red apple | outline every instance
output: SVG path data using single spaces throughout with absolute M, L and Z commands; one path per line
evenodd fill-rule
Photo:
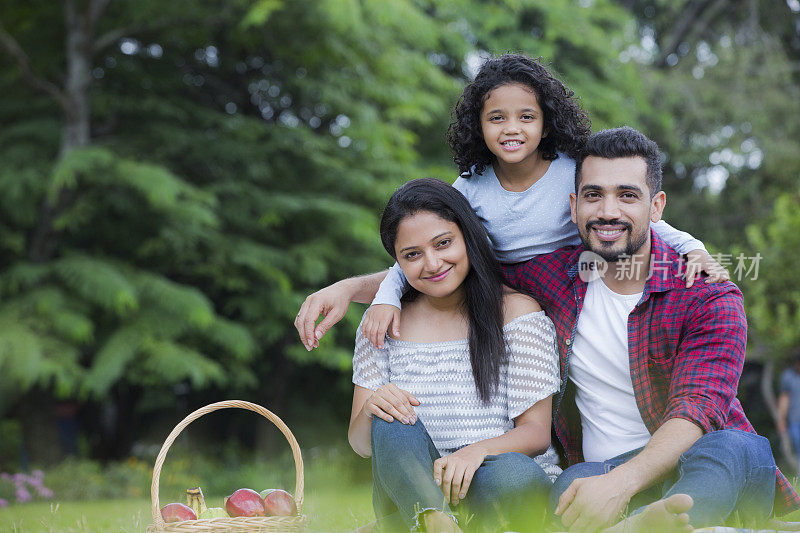
M 258 493 L 251 489 L 243 488 L 237 490 L 225 500 L 225 506 L 228 513 L 231 517 L 246 516 L 244 517 L 261 516 L 265 516 L 264 502 Z
M 197 515 L 189 506 L 179 503 L 170 503 L 161 508 L 161 515 L 165 522 L 177 522 L 187 520 L 197 520 Z
M 297 514 L 297 509 L 296 504 L 292 496 L 286 491 L 279 489 L 272 489 L 264 497 L 264 507 L 268 515 L 273 516 L 292 516 Z

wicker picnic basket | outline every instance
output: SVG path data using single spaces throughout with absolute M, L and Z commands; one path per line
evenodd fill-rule
M 262 406 L 241 400 L 227 400 L 214 403 L 198 409 L 187 416 L 174 428 L 165 441 L 156 459 L 151 486 L 151 502 L 153 523 L 147 527 L 147 533 L 175 532 L 182 533 L 196 533 L 205 532 L 222 533 L 291 532 L 302 531 L 306 526 L 307 518 L 302 512 L 304 480 L 303 463 L 299 446 L 293 434 L 280 418 Z M 294 496 L 297 508 L 297 516 L 237 517 L 202 519 L 165 523 L 160 513 L 159 494 L 159 480 L 162 467 L 168 451 L 174 441 L 184 428 L 199 417 L 214 411 L 229 408 L 240 408 L 258 413 L 278 427 L 290 444 L 296 468 L 296 484 Z

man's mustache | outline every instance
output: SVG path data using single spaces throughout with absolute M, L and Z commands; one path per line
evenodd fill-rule
M 605 219 L 595 219 L 587 222 L 586 225 L 586 230 L 587 232 L 591 231 L 592 227 L 598 225 L 619 225 L 624 226 L 628 230 L 632 230 L 632 224 L 628 222 L 622 221 L 618 219 L 609 220 Z

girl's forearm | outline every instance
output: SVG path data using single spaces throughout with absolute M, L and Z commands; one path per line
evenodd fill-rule
M 381 283 L 386 276 L 388 270 L 349 278 L 336 283 L 343 285 L 346 293 L 351 301 L 359 303 L 370 304 L 373 300 Z
M 351 420 L 348 432 L 348 440 L 353 450 L 362 457 L 366 458 L 371 457 L 371 427 L 372 419 L 366 415 L 363 408 L 356 417 Z

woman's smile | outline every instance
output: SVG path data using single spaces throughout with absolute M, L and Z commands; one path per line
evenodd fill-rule
M 424 278 L 428 281 L 431 281 L 436 282 L 441 281 L 446 278 L 452 269 L 452 267 L 450 267 L 436 275 Z

